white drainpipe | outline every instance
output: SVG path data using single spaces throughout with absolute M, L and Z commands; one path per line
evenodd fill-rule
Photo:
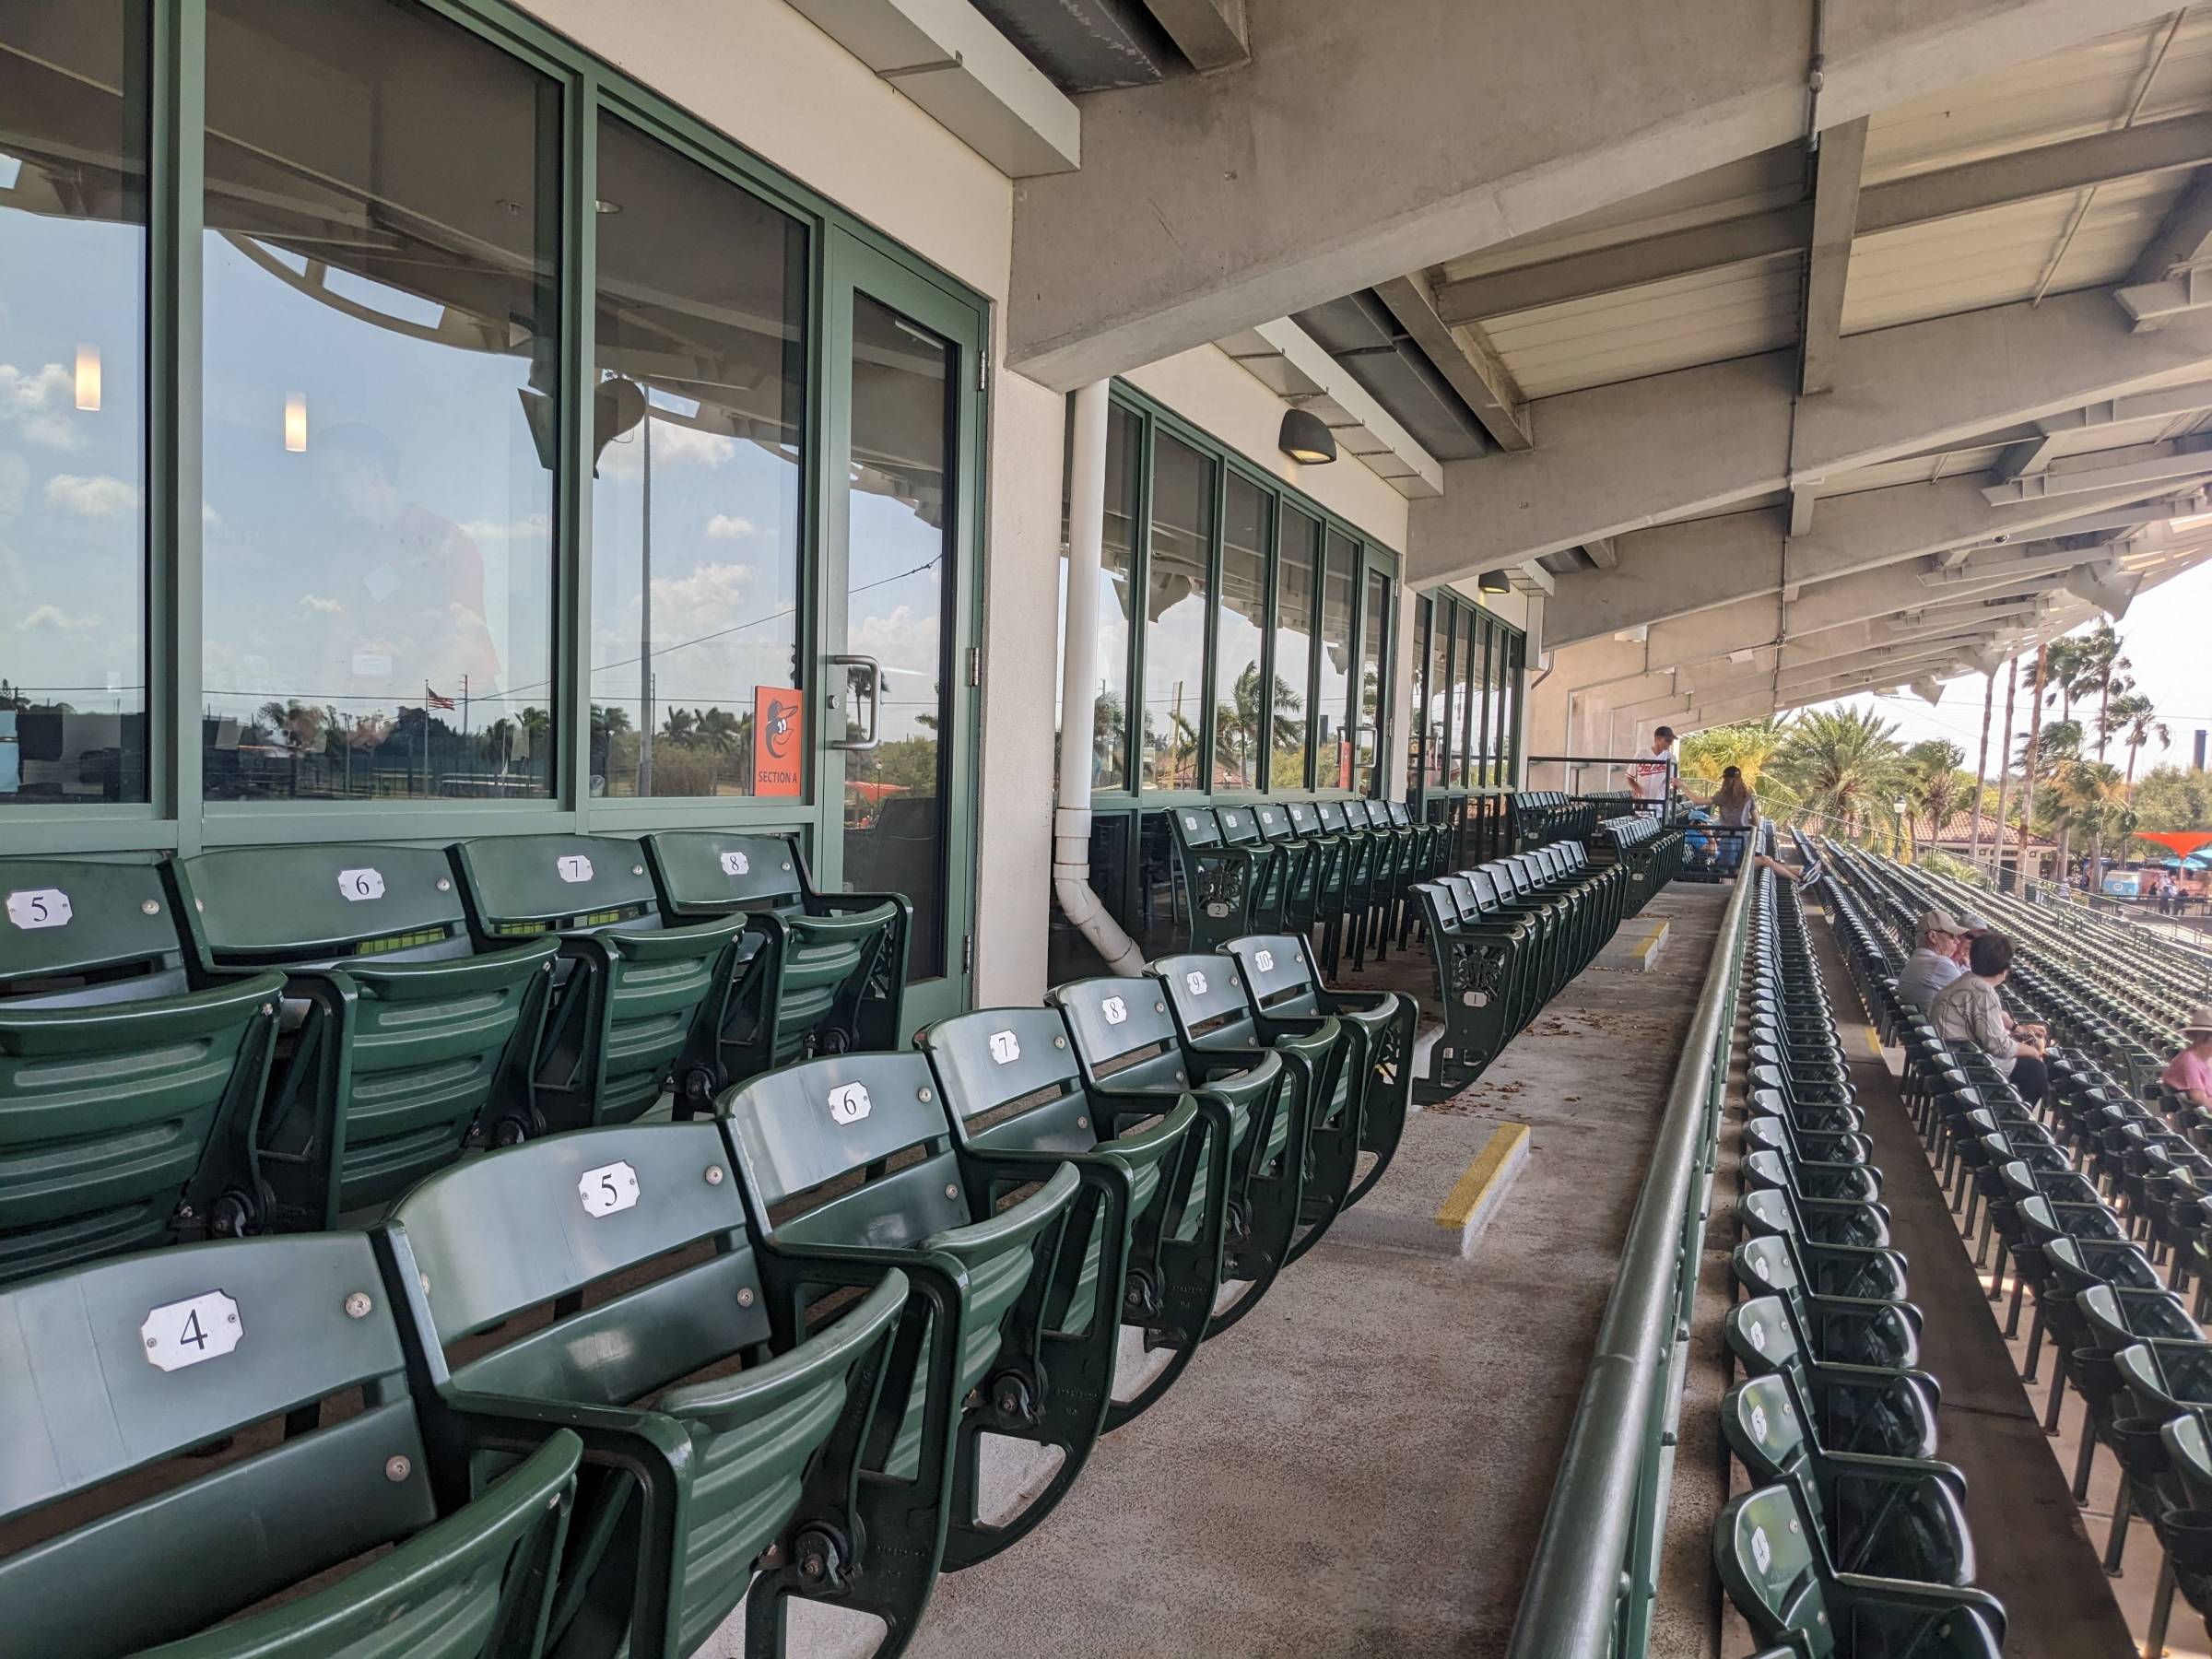
M 1109 384 L 1102 380 L 1081 387 L 1074 394 L 1062 724 L 1053 869 L 1054 893 L 1063 913 L 1094 947 L 1116 975 L 1135 976 L 1145 971 L 1144 957 L 1089 888 L 1090 806 L 1098 682 L 1098 647 L 1109 405 Z

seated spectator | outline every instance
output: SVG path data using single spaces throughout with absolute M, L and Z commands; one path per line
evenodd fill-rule
M 1938 1034 L 1950 1041 L 1971 1042 L 1999 1065 L 2011 1061 L 2010 1081 L 2023 1100 L 2032 1104 L 2041 1100 L 2048 1080 L 2040 1028 L 2014 1024 L 2004 1009 L 1998 989 L 2008 976 L 2013 952 L 2010 941 L 2002 934 L 1988 931 L 1976 937 L 1971 950 L 1969 969 L 1936 995 L 1927 1012 Z
M 1741 861 L 1746 845 L 1759 819 L 1757 799 L 1744 780 L 1739 767 L 1730 765 L 1724 771 L 1711 806 L 1720 826 L 1739 833 L 1719 837 L 1721 866 L 1724 871 L 1733 871 Z
M 1976 938 L 1994 932 L 1994 925 L 1976 912 L 1969 912 L 1959 914 L 1960 933 L 1954 942 L 1953 959 L 1964 971 L 1971 964 L 1971 946 Z M 2047 1028 L 2038 1023 L 2019 1024 L 2014 1021 L 2008 1012 L 2005 1016 L 2006 1026 L 2016 1035 L 2031 1035 L 2041 1041 L 2047 1041 Z
M 1916 924 L 1913 952 L 1897 978 L 1896 988 L 1900 998 L 1924 1012 L 1930 1007 L 1936 994 L 1967 970 L 1958 959 L 1957 945 L 1965 936 L 1961 924 L 1947 912 L 1937 908 L 1923 914 Z
M 2182 1031 L 2184 1045 L 2173 1057 L 2161 1075 L 2159 1081 L 2187 1103 L 2201 1109 L 2212 1109 L 2212 1005 L 2194 1008 Z

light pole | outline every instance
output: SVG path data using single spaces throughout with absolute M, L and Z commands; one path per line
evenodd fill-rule
M 1897 856 L 1902 862 L 1905 856 L 1905 828 L 1910 804 L 1900 795 L 1892 802 L 1895 818 L 1895 837 Z

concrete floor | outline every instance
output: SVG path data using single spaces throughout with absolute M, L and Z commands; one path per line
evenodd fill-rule
M 1409 1141 L 1466 1115 L 1531 1124 L 1532 1156 L 1469 1261 L 1328 1241 L 1290 1270 L 1254 1315 L 1211 1344 L 1165 1401 L 1099 1448 L 1082 1482 L 1039 1533 L 994 1560 L 944 1581 L 911 1653 L 942 1659 L 982 1652 L 1079 1656 L 1495 1655 L 1507 1641 L 1626 1226 L 1727 889 L 1676 888 L 1645 912 L 1672 919 L 1675 936 L 1653 971 L 1592 969 L 1571 985 L 1473 1088 L 1413 1121 Z M 1416 952 L 1349 982 L 1410 987 L 1427 980 L 1426 955 Z

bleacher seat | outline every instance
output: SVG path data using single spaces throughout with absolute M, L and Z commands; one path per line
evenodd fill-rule
M 44 859 L 7 861 L 6 916 L 0 923 L 0 1283 L 250 1223 L 260 1208 L 244 1147 L 273 1053 L 284 980 L 268 971 L 211 980 L 189 956 L 159 871 L 147 865 Z
M 895 1050 L 908 1040 L 902 1018 L 913 910 L 905 896 L 887 893 L 823 893 L 815 888 L 794 837 L 680 830 L 647 835 L 644 842 L 664 915 L 684 924 L 739 915 L 744 923 L 728 1001 L 712 1065 L 694 1065 L 678 1081 L 686 1110 L 704 1105 L 715 1089 L 794 1060 L 828 1053 Z
M 954 1135 L 937 1080 L 921 1053 L 830 1056 L 785 1067 L 726 1089 L 715 1101 L 741 1171 L 763 1259 L 779 1255 L 901 1270 L 919 1287 L 935 1286 L 925 1341 L 932 1385 L 908 1397 L 893 1440 L 888 1424 L 869 1447 L 870 1465 L 912 1481 L 929 1470 L 950 1430 L 952 1499 L 944 1547 L 947 1569 L 963 1568 L 996 1553 L 1030 1533 L 1069 1490 L 1102 1430 L 1112 1396 L 1121 1297 L 1120 1256 L 1094 1277 L 1094 1307 L 1077 1311 L 1071 1288 L 1100 1212 L 1099 1184 L 1065 1161 L 1035 1190 L 1002 1206 L 1009 1166 L 971 1152 Z M 1058 1450 L 1061 1462 L 1017 1513 L 994 1521 L 983 1516 L 979 1467 L 985 1433 Z
M 726 1017 L 736 939 L 746 924 L 742 914 L 675 924 L 663 912 L 640 842 L 617 838 L 543 834 L 486 838 L 461 843 L 453 852 L 478 941 L 494 945 L 550 935 L 559 937 L 559 970 L 535 1071 L 532 1132 L 629 1122 L 652 1108 L 694 1067 L 714 1065 Z
M 101 1659 L 149 1651 L 192 1659 L 411 1659 L 426 1653 L 487 1659 L 537 1652 L 571 1513 L 583 1438 L 552 1423 L 538 1428 L 470 1495 L 464 1462 L 500 1444 L 499 1434 L 470 1417 L 426 1418 L 409 1394 L 401 1333 L 367 1236 L 347 1233 L 194 1243 L 103 1262 L 0 1289 L 0 1523 L 31 1528 L 34 1539 L 0 1559 L 1 1646 L 12 1653 Z M 361 1409 L 323 1420 L 323 1401 L 359 1393 Z M 278 1441 L 255 1428 L 283 1416 L 293 1430 Z
M 435 1428 L 471 1425 L 483 1442 L 467 1466 L 475 1483 L 557 1430 L 580 1435 L 590 1470 L 548 1643 L 559 1653 L 691 1655 L 748 1593 L 748 1644 L 779 1630 L 790 1594 L 834 1598 L 910 1633 L 933 1580 L 950 1476 L 945 1442 L 888 1483 L 876 1453 L 910 1387 L 942 1424 L 954 1409 L 949 1374 L 921 1371 L 893 1335 L 959 1305 L 959 1276 L 947 1263 L 939 1276 L 830 1255 L 818 1262 L 758 1246 L 720 1127 L 706 1122 L 572 1131 L 479 1158 L 432 1178 L 407 1195 L 378 1234 L 392 1282 L 405 1293 L 422 1382 L 438 1402 Z M 817 1327 L 812 1300 L 831 1285 L 864 1293 Z M 656 1278 L 620 1278 L 684 1250 L 693 1257 Z M 547 1323 L 523 1317 L 549 1305 Z
M 179 905 L 210 973 L 282 972 L 287 1015 L 250 1152 L 261 1203 L 253 1222 L 261 1230 L 325 1230 L 352 1214 L 374 1215 L 419 1180 L 455 1159 L 475 1130 L 494 1140 L 517 1138 L 530 1124 L 533 1063 L 551 988 L 558 945 L 551 937 L 474 944 L 450 862 L 442 850 L 382 845 L 313 844 L 214 851 L 171 866 Z

